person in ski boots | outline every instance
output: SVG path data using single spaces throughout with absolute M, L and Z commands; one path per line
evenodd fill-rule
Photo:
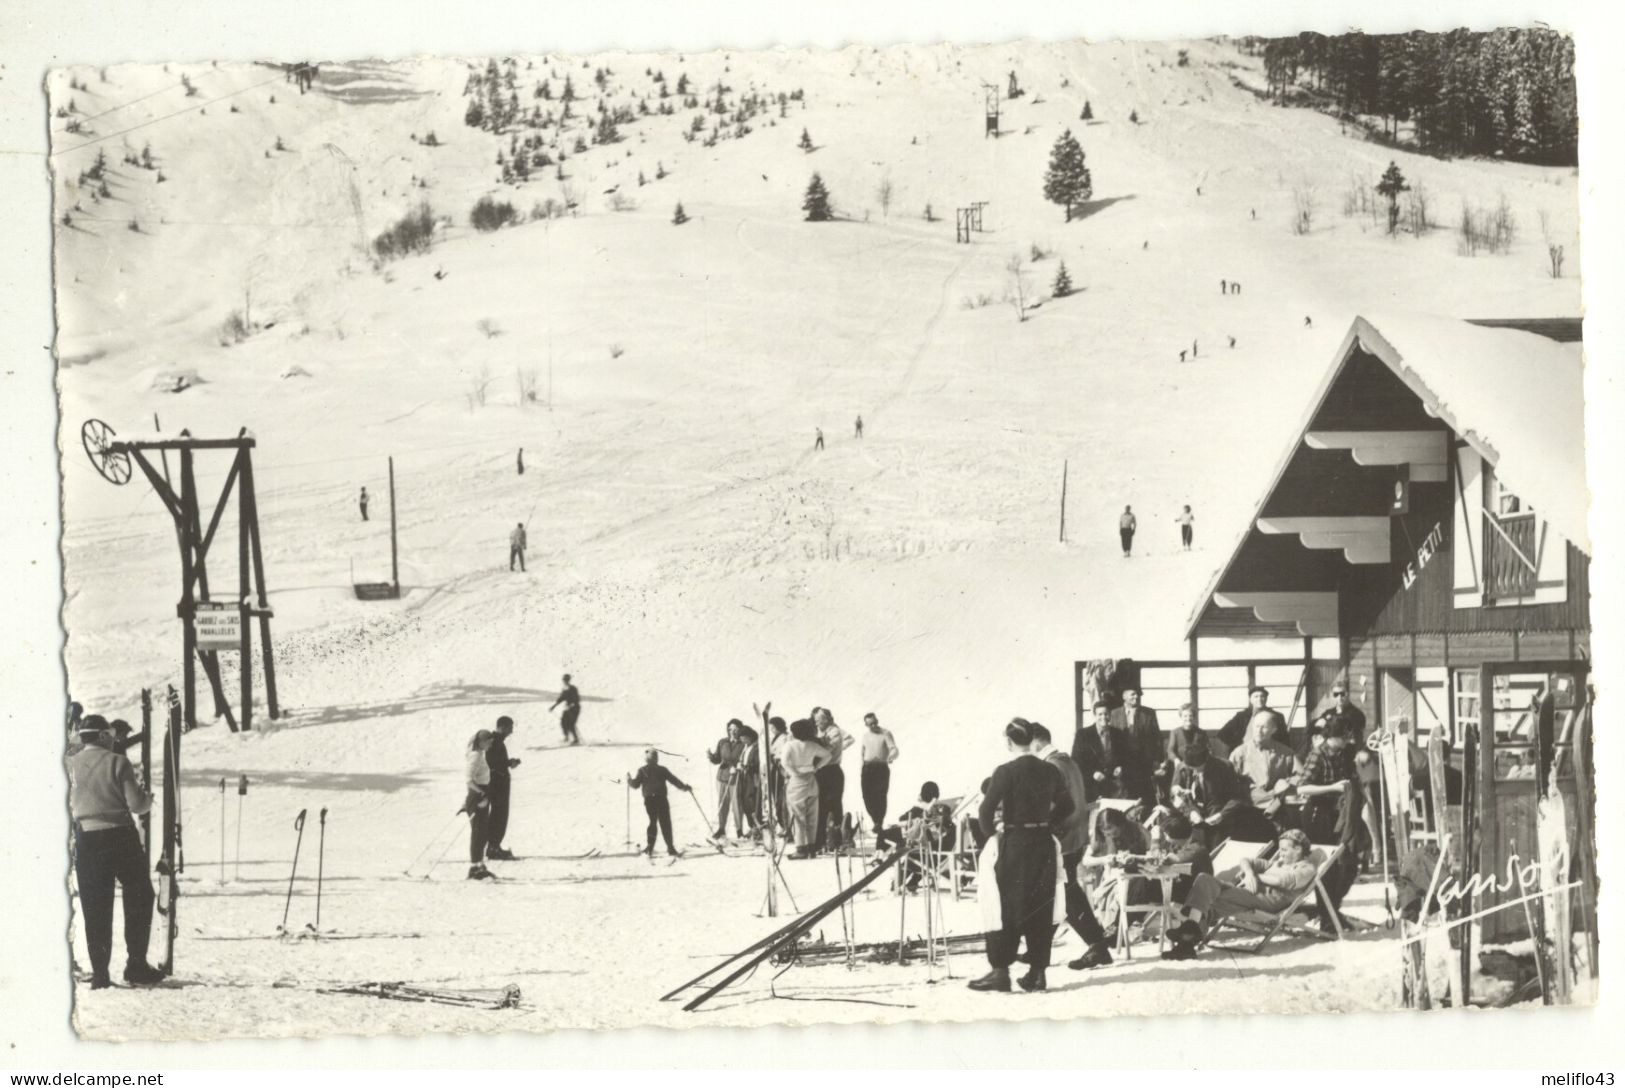
M 481 729 L 476 732 L 465 754 L 467 773 L 467 791 L 461 812 L 466 812 L 470 819 L 470 867 L 467 878 L 473 880 L 494 879 L 493 875 L 484 864 L 491 808 L 489 793 L 491 775 L 487 754 L 495 736 L 490 730 Z
M 649 819 L 645 855 L 653 857 L 657 828 L 664 840 L 668 854 L 674 858 L 683 856 L 673 843 L 671 815 L 667 793 L 668 782 L 687 794 L 693 789 L 680 780 L 667 768 L 660 764 L 658 752 L 651 747 L 645 754 L 645 764 L 628 778 L 628 787 L 641 790 Z
M 580 696 L 576 687 L 572 684 L 570 674 L 563 674 L 561 690 L 554 703 L 549 706 L 549 713 L 562 703 L 565 708 L 560 720 L 561 730 L 565 741 L 571 745 L 577 745 L 581 742 L 576 728 L 580 713 Z
M 92 973 L 91 989 L 109 988 L 115 883 L 121 889 L 126 957 L 123 979 L 131 985 L 148 986 L 160 982 L 165 975 L 146 961 L 155 896 L 147 872 L 146 854 L 136 827 L 136 817 L 150 811 L 151 801 L 128 759 L 112 750 L 113 741 L 105 718 L 92 714 L 80 721 L 77 735 L 84 746 L 67 760 L 75 844 L 74 863 Z
M 520 759 L 508 756 L 505 740 L 513 733 L 514 723 L 510 716 L 502 716 L 497 719 L 495 734 L 486 752 L 486 756 L 490 777 L 488 792 L 490 811 L 485 858 L 493 860 L 516 860 L 516 856 L 503 846 L 508 822 L 511 791 L 511 769 L 520 765 Z

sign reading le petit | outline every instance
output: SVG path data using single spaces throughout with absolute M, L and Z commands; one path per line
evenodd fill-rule
M 241 650 L 240 606 L 234 603 L 220 602 L 198 602 L 195 606 L 195 622 L 198 648 L 205 650 Z
M 1403 573 L 1403 585 L 1406 590 L 1410 589 L 1417 579 L 1419 574 L 1429 563 L 1443 543 L 1441 524 L 1437 523 L 1417 547 L 1415 562 L 1408 562 Z

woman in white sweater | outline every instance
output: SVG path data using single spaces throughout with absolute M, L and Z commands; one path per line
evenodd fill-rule
M 472 863 L 468 873 L 468 879 L 493 879 L 494 875 L 486 868 L 484 861 L 490 812 L 489 788 L 490 770 L 486 754 L 495 735 L 489 730 L 480 729 L 473 737 L 465 754 L 467 776 L 467 792 L 463 808 L 470 816 L 470 857 Z

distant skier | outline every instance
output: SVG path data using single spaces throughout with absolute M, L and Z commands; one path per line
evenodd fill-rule
M 358 502 L 361 517 L 364 522 L 369 520 L 368 515 L 369 496 L 364 485 L 360 490 Z
M 488 794 L 491 777 L 487 754 L 495 735 L 489 730 L 481 729 L 472 737 L 465 755 L 467 776 L 465 801 L 459 812 L 466 812 L 470 819 L 470 867 L 467 879 L 493 879 L 494 875 L 485 866 L 484 859 L 488 833 L 491 806 Z
M 658 828 L 664 840 L 668 854 L 674 858 L 682 856 L 673 843 L 672 827 L 667 790 L 668 782 L 684 792 L 691 793 L 693 789 L 660 764 L 657 749 L 651 748 L 645 752 L 645 765 L 627 779 L 629 788 L 641 789 L 648 818 L 646 855 L 652 856 Z
M 524 523 L 517 523 L 515 528 L 510 535 L 510 571 L 513 571 L 515 562 L 519 563 L 518 568 L 521 572 L 525 572 L 525 552 L 527 545 L 527 537 Z
M 822 451 L 825 445 L 821 427 L 815 427 L 815 440 L 814 449 L 818 451 Z
M 508 822 L 511 791 L 511 769 L 519 765 L 521 759 L 508 757 L 505 739 L 513 733 L 514 723 L 512 717 L 502 716 L 497 719 L 495 734 L 486 752 L 489 775 L 488 795 L 490 803 L 490 810 L 485 857 L 494 860 L 517 860 L 503 845 Z
M 1307 314 L 1304 319 L 1304 327 L 1312 327 L 1312 318 Z
M 1231 289 L 1230 293 L 1234 295 L 1239 295 L 1241 292 L 1241 287 L 1240 283 L 1236 281 L 1231 281 Z
M 1124 557 L 1130 557 L 1133 539 L 1137 528 L 1137 520 L 1130 506 L 1126 505 L 1124 511 L 1119 519 L 1119 527 L 1120 539 Z
M 861 414 L 856 417 L 855 426 L 855 434 L 856 438 L 861 440 L 863 437 L 864 426 Z
M 1228 294 L 1229 290 L 1228 281 L 1221 279 L 1221 294 Z
M 1183 505 L 1182 511 L 1175 519 L 1180 528 L 1180 536 L 1183 551 L 1191 551 L 1194 518 L 1190 504 Z
M 1179 358 L 1181 363 L 1187 362 L 1187 352 L 1182 349 L 1179 353 Z
M 578 690 L 571 682 L 571 676 L 565 673 L 562 678 L 563 687 L 555 702 L 549 706 L 549 713 L 563 702 L 565 708 L 560 721 L 561 729 L 565 740 L 571 745 L 578 745 L 580 741 L 576 726 L 580 713 L 580 698 Z
M 151 799 L 142 787 L 129 760 L 111 750 L 111 738 L 106 721 L 100 715 L 84 716 L 77 729 L 83 747 L 67 759 L 74 838 L 74 865 L 92 972 L 91 989 L 111 987 L 112 926 L 115 883 L 121 888 L 126 952 L 125 981 L 136 986 L 154 985 L 164 976 L 147 962 L 154 896 L 147 870 L 147 859 L 134 818 L 150 810 Z
M 1199 356 L 1198 341 L 1194 340 L 1193 341 L 1191 349 L 1191 354 L 1193 359 Z
M 1236 345 L 1236 337 L 1232 335 L 1228 336 L 1229 346 L 1232 350 Z
M 523 448 L 519 447 L 517 455 L 517 474 L 522 476 L 525 471 L 523 452 Z

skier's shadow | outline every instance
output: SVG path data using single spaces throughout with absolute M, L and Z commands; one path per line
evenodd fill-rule
M 558 691 L 500 685 L 451 682 L 428 685 L 401 699 L 369 703 L 339 704 L 331 706 L 293 709 L 277 722 L 278 728 L 302 728 L 398 717 L 421 712 L 486 705 L 528 703 L 555 700 Z M 583 702 L 606 703 L 614 700 L 599 696 L 581 696 Z

